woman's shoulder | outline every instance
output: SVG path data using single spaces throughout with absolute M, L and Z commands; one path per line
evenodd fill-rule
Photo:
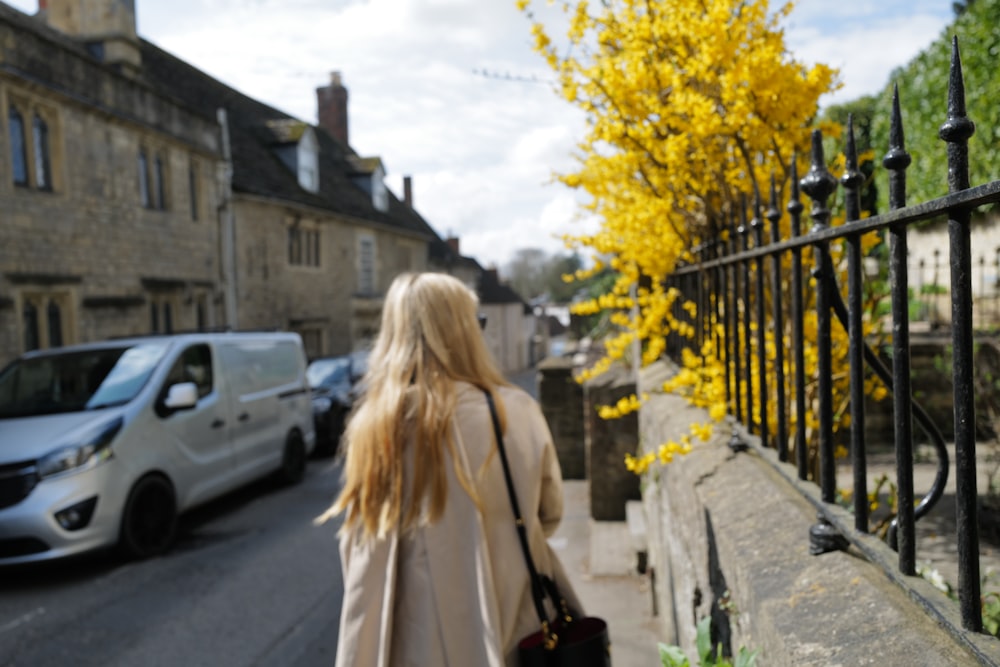
M 523 389 L 514 385 L 501 385 L 497 389 L 500 398 L 507 407 L 537 405 L 537 401 Z M 457 385 L 457 395 L 460 403 L 476 403 L 481 402 L 485 407 L 485 400 L 482 389 L 470 383 L 459 381 Z

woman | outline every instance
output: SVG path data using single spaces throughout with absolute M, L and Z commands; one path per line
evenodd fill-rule
M 477 318 L 478 305 L 474 293 L 457 280 L 441 273 L 403 274 L 392 283 L 385 300 L 380 332 L 371 354 L 364 398 L 351 418 L 346 431 L 345 484 L 331 511 L 345 515 L 340 537 L 344 592 L 336 665 L 340 667 L 467 667 L 515 665 L 518 640 L 540 628 L 518 539 L 484 390 L 494 397 L 504 434 L 504 441 L 533 556 L 539 571 L 553 577 L 571 608 L 581 608 L 546 537 L 554 533 L 562 514 L 561 474 L 547 424 L 535 401 L 521 390 L 507 384 L 486 347 Z

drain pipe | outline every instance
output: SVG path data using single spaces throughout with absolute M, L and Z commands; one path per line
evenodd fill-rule
M 238 314 L 235 245 L 235 222 L 232 204 L 232 183 L 233 171 L 232 154 L 226 109 L 220 107 L 217 111 L 217 118 L 221 133 L 223 161 L 221 172 L 221 200 L 219 206 L 220 228 L 220 262 L 224 294 L 225 323 L 227 330 L 235 330 L 239 328 Z

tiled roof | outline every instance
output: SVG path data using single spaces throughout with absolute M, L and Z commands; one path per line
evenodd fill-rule
M 518 303 L 528 308 L 528 304 L 524 300 L 519 294 L 505 283 L 500 282 L 495 271 L 485 271 L 481 274 L 478 292 L 481 302 L 485 304 L 501 304 Z
M 349 147 L 343 145 L 319 127 L 315 128 L 320 150 L 320 189 L 315 195 L 300 187 L 295 173 L 288 169 L 270 148 L 276 144 L 296 141 L 306 127 L 306 123 L 237 91 L 147 41 L 142 40 L 142 76 L 155 88 L 209 117 L 215 117 L 218 108 L 226 108 L 228 118 L 233 158 L 233 187 L 235 191 L 271 197 L 308 205 L 393 227 L 424 236 L 437 237 L 426 221 L 389 192 L 390 208 L 384 213 L 375 208 L 369 195 L 351 181 L 351 176 L 357 172 L 354 162 L 362 159 Z

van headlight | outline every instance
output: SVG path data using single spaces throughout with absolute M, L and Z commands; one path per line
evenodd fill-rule
M 123 425 L 123 419 L 119 417 L 94 429 L 80 439 L 80 443 L 63 447 L 52 452 L 41 458 L 38 462 L 38 475 L 42 479 L 60 474 L 85 470 L 96 466 L 110 458 L 112 454 L 110 444 Z

